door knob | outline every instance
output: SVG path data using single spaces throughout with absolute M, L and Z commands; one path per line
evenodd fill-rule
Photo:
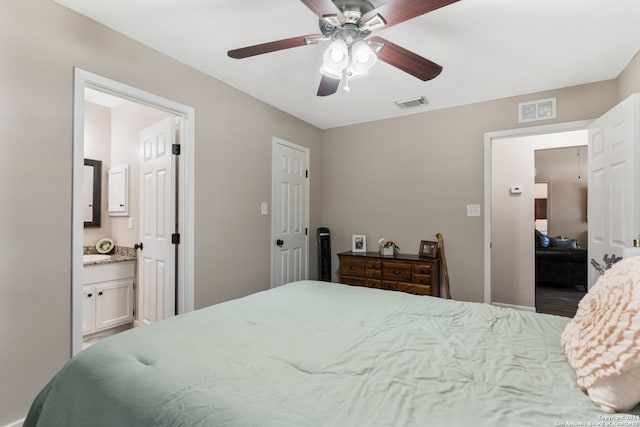
M 143 243 L 141 242 L 142 243 L 138 243 L 134 244 L 134 249 L 138 249 L 143 250 Z
M 284 241 L 280 239 L 277 239 L 276 241 L 276 245 L 280 247 L 282 247 L 282 246 L 284 243 Z

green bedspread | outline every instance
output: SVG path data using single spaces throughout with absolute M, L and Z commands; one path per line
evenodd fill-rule
M 49 383 L 34 402 L 24 426 L 186 426 L 301 426 L 361 427 L 378 426 L 514 426 L 605 425 L 607 415 L 597 409 L 579 388 L 560 346 L 560 335 L 568 319 L 464 302 L 306 280 L 200 310 L 120 334 L 95 345 L 75 356 Z

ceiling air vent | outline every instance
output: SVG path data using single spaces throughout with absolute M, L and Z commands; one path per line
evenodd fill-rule
M 398 107 L 402 109 L 414 108 L 416 107 L 425 106 L 429 104 L 428 99 L 424 96 L 419 97 L 407 99 L 395 102 Z

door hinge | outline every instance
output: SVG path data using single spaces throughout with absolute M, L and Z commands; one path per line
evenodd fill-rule
M 305 177 L 308 178 L 309 176 L 309 172 L 307 169 L 305 172 Z
M 308 234 L 308 227 L 305 227 L 305 236 L 309 235 Z
M 180 244 L 180 233 L 173 233 L 171 236 L 171 243 L 174 244 Z
M 181 153 L 181 145 L 179 144 L 172 144 L 172 154 L 175 155 L 180 155 Z

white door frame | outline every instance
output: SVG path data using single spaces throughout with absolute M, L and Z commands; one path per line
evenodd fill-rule
M 270 237 L 271 257 L 270 270 L 271 268 L 270 281 L 270 287 L 274 288 L 274 279 L 273 262 L 275 254 L 275 231 L 276 227 L 275 218 L 275 214 L 273 193 L 276 187 L 275 171 L 276 169 L 276 145 L 282 145 L 305 153 L 306 164 L 306 168 L 309 174 L 309 177 L 306 182 L 306 211 L 305 220 L 307 229 L 307 233 L 305 237 L 305 258 L 303 261 L 305 265 L 305 273 L 304 278 L 308 280 L 309 274 L 309 220 L 310 214 L 309 210 L 310 206 L 310 148 L 293 143 L 277 137 L 272 137 L 272 183 L 271 187 L 272 191 L 271 200 L 271 233 Z
M 195 112 L 193 108 L 92 73 L 76 67 L 74 71 L 73 150 L 73 174 L 72 242 L 71 265 L 72 269 L 71 298 L 72 303 L 71 324 L 71 356 L 82 350 L 82 292 L 83 214 L 82 210 L 83 200 L 84 130 L 84 89 L 88 87 L 174 114 L 180 117 L 184 127 L 181 154 L 178 159 L 179 163 L 179 187 L 178 214 L 180 219 L 179 228 L 182 238 L 178 250 L 178 292 L 179 296 L 178 307 L 179 314 L 194 310 L 194 257 L 195 253 L 194 236 L 195 213 L 194 206 L 195 154 Z
M 493 139 L 512 138 L 556 133 L 579 130 L 585 130 L 593 120 L 579 121 L 538 126 L 491 132 L 485 133 L 484 140 L 484 209 L 485 213 L 484 220 L 484 302 L 489 304 L 492 303 L 491 292 L 491 241 L 492 231 L 491 227 L 492 219 L 492 177 L 491 152 Z

